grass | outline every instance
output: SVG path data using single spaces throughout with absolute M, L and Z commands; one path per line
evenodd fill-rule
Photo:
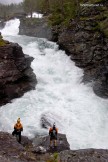
M 58 153 L 54 153 L 50 159 L 45 162 L 59 162 L 58 157 Z
M 5 46 L 6 44 L 6 42 L 2 39 L 0 37 L 0 46 Z
M 100 29 L 104 34 L 107 38 L 108 36 L 108 18 L 103 21 L 100 21 L 99 24 Z
M 28 18 L 24 19 L 24 21 L 26 25 L 31 25 L 29 26 L 34 25 L 38 22 L 39 22 L 40 19 L 36 18 Z

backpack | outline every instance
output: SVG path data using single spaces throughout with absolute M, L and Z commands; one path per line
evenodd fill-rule
M 57 137 L 57 133 L 56 129 L 52 129 L 51 134 L 52 137 Z

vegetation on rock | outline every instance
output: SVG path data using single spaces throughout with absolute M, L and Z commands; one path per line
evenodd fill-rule
M 50 156 L 50 160 L 49 158 L 46 162 L 59 162 L 58 158 L 59 154 L 55 152 L 55 153 Z
M 0 35 L 0 46 L 5 46 L 6 44 L 6 43 L 3 39 L 2 35 Z

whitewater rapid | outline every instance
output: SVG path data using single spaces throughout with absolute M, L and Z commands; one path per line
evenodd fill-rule
M 24 53 L 34 57 L 34 60 L 31 65 L 35 74 L 36 74 L 38 83 L 35 90 L 30 91 L 26 93 L 22 98 L 15 99 L 10 103 L 0 108 L 0 130 L 5 131 L 12 132 L 14 123 L 15 123 L 18 117 L 20 117 L 24 127 L 24 130 L 22 134 L 27 136 L 31 138 L 38 134 L 43 135 L 48 134 L 48 130 L 41 128 L 40 123 L 40 117 L 44 114 L 51 123 L 55 122 L 58 128 L 60 133 L 65 133 L 70 144 L 71 149 L 96 148 L 108 148 L 108 100 L 102 99 L 95 95 L 92 89 L 92 83 L 84 85 L 82 81 L 83 74 L 83 70 L 75 66 L 74 62 L 71 61 L 69 56 L 66 55 L 64 51 L 58 49 L 57 43 L 50 42 L 44 39 L 35 38 L 31 37 L 23 36 L 19 36 L 18 33 L 19 29 L 18 28 L 20 23 L 18 19 L 7 21 L 5 28 L 1 31 L 4 38 L 10 41 L 19 43 L 22 47 Z

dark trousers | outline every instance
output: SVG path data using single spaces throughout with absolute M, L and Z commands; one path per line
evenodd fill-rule
M 12 132 L 13 137 L 14 135 L 18 135 L 19 136 L 18 141 L 20 144 L 21 142 L 21 131 L 15 130 Z

